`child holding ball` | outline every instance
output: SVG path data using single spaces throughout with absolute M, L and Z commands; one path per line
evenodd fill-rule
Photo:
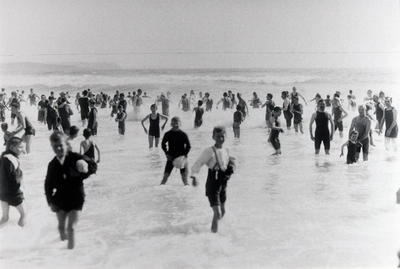
M 84 190 L 83 180 L 87 178 L 92 174 L 96 172 L 97 166 L 93 160 L 76 153 L 68 151 L 65 134 L 56 130 L 50 137 L 51 146 L 56 155 L 49 163 L 45 183 L 45 192 L 48 203 L 52 211 L 57 214 L 59 232 L 61 240 L 68 240 L 68 249 L 74 248 L 75 242 L 74 233 L 74 229 L 77 223 L 79 214 L 83 207 L 85 195 Z M 64 229 L 67 222 L 67 230 Z

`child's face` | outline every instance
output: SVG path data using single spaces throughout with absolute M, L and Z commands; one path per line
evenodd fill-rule
M 67 152 L 67 146 L 65 140 L 66 139 L 61 139 L 55 142 L 51 142 L 51 145 L 53 150 L 58 158 L 62 158 L 62 157 L 66 156 Z
M 23 147 L 22 143 L 17 144 L 19 145 L 15 145 L 10 147 L 10 151 L 14 152 L 18 157 L 23 151 Z
M 172 123 L 171 124 L 172 128 L 177 129 L 179 128 L 181 124 L 180 121 L 181 120 L 174 120 L 170 122 Z
M 154 106 L 150 106 L 152 107 L 150 108 L 152 113 L 155 113 L 157 110 L 158 109 Z
M 226 132 L 223 131 L 223 132 L 214 133 L 213 136 L 213 140 L 217 143 L 215 144 L 222 145 L 224 143 L 226 136 Z
M 356 141 L 358 137 L 358 134 L 354 133 L 352 135 L 351 133 L 350 140 L 352 141 Z

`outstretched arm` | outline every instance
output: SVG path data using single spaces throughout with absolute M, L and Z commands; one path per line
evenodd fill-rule
M 166 125 L 168 121 L 168 117 L 161 114 L 159 114 L 162 120 L 163 118 L 165 121 L 161 128 L 163 131 L 165 127 L 165 125 Z

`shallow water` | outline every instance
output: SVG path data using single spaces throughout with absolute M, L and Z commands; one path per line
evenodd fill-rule
M 73 251 L 66 250 L 66 244 L 58 239 L 56 217 L 47 206 L 43 188 L 47 164 L 53 156 L 45 127 L 35 124 L 37 135 L 33 140 L 32 153 L 23 157 L 25 205 L 28 213 L 28 224 L 22 229 L 16 225 L 18 218 L 16 211 L 12 209 L 10 223 L 0 230 L 0 264 L 1 268 L 58 267 L 112 268 L 119 267 L 148 268 L 282 268 L 292 267 L 301 268 L 392 268 L 397 265 L 396 253 L 399 248 L 399 207 L 396 203 L 400 158 L 398 152 L 385 152 L 382 136 L 374 135 L 376 147 L 372 148 L 368 162 L 346 166 L 344 157 L 340 158 L 340 146 L 346 141 L 335 134 L 330 155 L 315 156 L 312 142 L 308 134 L 308 121 L 314 105 L 308 105 L 305 112 L 304 135 L 295 134 L 293 130 L 281 134 L 282 156 L 271 156 L 273 149 L 268 143 L 264 121 L 264 110 L 250 110 L 250 116 L 242 126 L 240 141 L 234 139 L 230 126 L 232 117 L 230 112 L 209 113 L 204 115 L 204 125 L 196 131 L 192 126 L 194 115 L 172 109 L 171 114 L 181 116 L 183 130 L 188 133 L 192 146 L 188 162 L 193 163 L 204 147 L 212 144 L 211 131 L 215 124 L 228 126 L 228 137 L 226 143 L 239 162 L 237 171 L 229 182 L 228 190 L 227 213 L 221 222 L 218 234 L 210 234 L 211 211 L 204 193 L 204 186 L 207 169 L 203 168 L 200 174 L 200 185 L 196 188 L 183 186 L 178 171 L 174 170 L 166 186 L 159 186 L 166 160 L 161 149 L 148 150 L 147 138 L 139 122 L 132 120 L 132 107 L 128 107 L 129 119 L 125 137 L 119 136 L 116 123 L 109 116 L 109 110 L 99 110 L 99 135 L 94 139 L 100 147 L 102 155 L 98 173 L 87 180 L 85 186 L 87 197 L 76 231 L 76 247 Z M 27 115 L 36 119 L 36 110 L 26 107 Z M 345 119 L 345 135 L 350 122 L 352 115 Z M 79 126 L 78 115 L 73 115 L 73 123 Z

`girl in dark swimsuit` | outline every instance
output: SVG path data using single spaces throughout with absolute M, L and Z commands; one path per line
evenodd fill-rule
M 80 154 L 84 155 L 95 161 L 95 149 L 97 152 L 97 156 L 98 158 L 97 163 L 101 162 L 100 161 L 100 151 L 97 145 L 90 139 L 92 135 L 92 133 L 90 129 L 88 128 L 83 130 L 83 135 L 85 139 L 85 140 L 81 142 L 80 147 Z
M 153 139 L 155 142 L 155 147 L 158 147 L 160 135 L 160 118 L 165 120 L 165 121 L 161 128 L 163 130 L 169 118 L 165 116 L 155 112 L 158 110 L 156 104 L 152 104 L 150 107 L 151 113 L 146 116 L 141 122 L 142 125 L 146 134 L 148 134 L 149 148 L 153 148 Z M 148 132 L 144 125 L 144 121 L 149 120 L 150 126 Z

